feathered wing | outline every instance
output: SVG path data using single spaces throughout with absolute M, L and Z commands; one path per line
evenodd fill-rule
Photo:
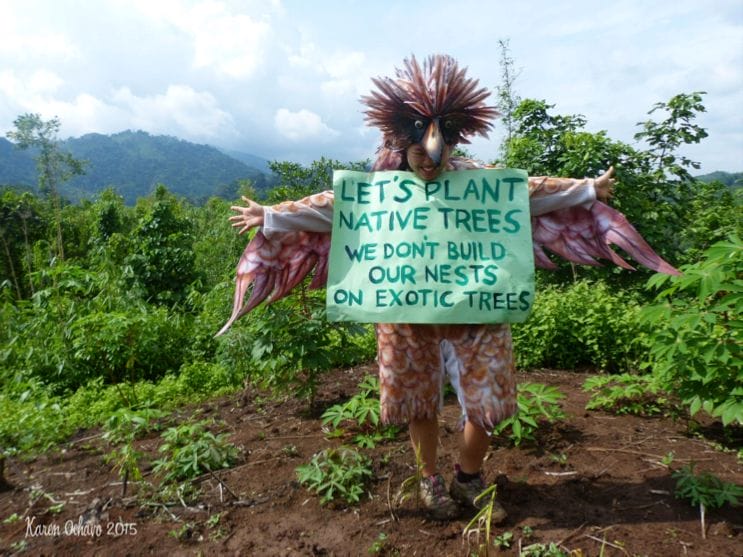
M 330 245 L 330 233 L 300 231 L 276 233 L 269 240 L 260 229 L 246 247 L 237 265 L 235 290 L 231 317 L 215 336 L 223 334 L 238 319 L 252 310 L 264 300 L 268 303 L 281 299 L 314 270 L 314 276 L 309 288 L 320 288 L 327 283 L 328 260 Z M 249 299 L 245 302 L 246 294 L 252 284 Z
M 532 233 L 535 264 L 540 267 L 550 269 L 557 268 L 545 253 L 544 248 L 572 262 L 588 265 L 599 265 L 598 258 L 610 260 L 615 264 L 626 269 L 635 269 L 611 248 L 612 244 L 617 245 L 638 262 L 654 271 L 671 275 L 679 275 L 679 271 L 662 259 L 640 235 L 623 214 L 601 202 L 597 201 L 589 209 L 579 206 L 557 210 L 538 216 L 532 217 Z

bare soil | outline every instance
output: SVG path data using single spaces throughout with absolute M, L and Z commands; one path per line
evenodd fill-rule
M 365 373 L 376 373 L 373 364 L 325 375 L 316 411 L 308 415 L 305 404 L 292 399 L 275 401 L 251 389 L 184 411 L 175 419 L 185 421 L 193 412 L 224 421 L 234 443 L 241 448 L 242 460 L 235 467 L 198 479 L 199 499 L 165 507 L 145 500 L 142 484 L 130 484 L 124 496 L 120 479 L 102 457 L 110 450 L 97 431 L 80 432 L 69 444 L 31 461 L 8 459 L 4 473 L 10 485 L 0 490 L 0 555 L 313 555 L 400 555 L 441 556 L 474 554 L 477 546 L 474 538 L 468 543 L 461 534 L 471 515 L 446 523 L 429 521 L 411 500 L 399 506 L 390 503 L 403 480 L 413 473 L 414 459 L 404 431 L 395 440 L 364 451 L 374 459 L 374 479 L 368 487 L 369 495 L 358 506 L 325 506 L 297 482 L 294 469 L 322 448 L 340 445 L 343 439 L 326 439 L 319 417 L 324 408 L 350 398 Z M 743 483 L 743 467 L 734 452 L 722 450 L 716 424 L 707 424 L 705 437 L 690 434 L 686 421 L 618 415 L 584 410 L 588 395 L 580 388 L 587 375 L 543 370 L 522 375 L 519 379 L 555 385 L 567 395 L 563 406 L 569 418 L 540 430 L 536 445 L 510 448 L 504 439 L 494 439 L 483 469 L 487 480 L 498 484 L 498 497 L 509 513 L 506 523 L 493 528 L 493 537 L 509 531 L 513 536 L 510 549 L 491 550 L 491 554 L 518 555 L 519 546 L 554 542 L 577 555 L 743 556 L 743 513 L 730 507 L 707 512 L 707 539 L 702 538 L 698 509 L 675 497 L 671 471 L 691 462 L 729 482 Z M 446 477 L 451 477 L 460 437 L 456 399 L 448 398 L 444 406 L 439 463 Z M 135 444 L 151 460 L 156 459 L 160 437 L 157 432 Z M 158 483 L 146 458 L 142 466 L 146 480 Z M 661 459 L 673 451 L 670 469 Z M 19 519 L 3 522 L 15 512 Z

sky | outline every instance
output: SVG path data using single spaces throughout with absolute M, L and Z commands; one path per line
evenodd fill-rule
M 249 153 L 271 160 L 290 160 L 306 164 L 323 156 L 346 162 L 372 158 L 381 139 L 377 130 L 365 126 L 359 97 L 372 90 L 371 77 L 391 75 L 407 56 L 445 53 L 454 56 L 481 85 L 493 90 L 502 83 L 498 39 L 507 40 L 518 76 L 513 88 L 520 97 L 547 100 L 555 114 L 583 114 L 590 132 L 605 130 L 611 138 L 633 144 L 638 122 L 648 120 L 651 107 L 680 93 L 703 91 L 706 112 L 697 119 L 710 136 L 681 153 L 702 164 L 700 172 L 743 171 L 743 2 L 736 0 L 501 1 L 385 0 L 369 1 L 227 0 L 0 0 L 0 134 L 5 136 L 20 113 L 39 113 L 45 120 L 57 116 L 62 123 L 60 138 L 137 129 Z M 478 158 L 489 162 L 497 156 L 504 127 L 497 122 L 489 139 L 475 139 L 468 150 Z

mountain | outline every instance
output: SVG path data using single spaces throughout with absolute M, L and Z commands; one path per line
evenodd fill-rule
M 239 180 L 249 179 L 260 193 L 272 185 L 274 181 L 266 160 L 247 154 L 235 152 L 233 157 L 211 146 L 196 144 L 168 136 L 154 136 L 142 131 L 126 131 L 112 135 L 90 134 L 62 141 L 60 147 L 77 158 L 88 161 L 85 175 L 74 178 L 60 188 L 62 195 L 73 200 L 91 197 L 106 187 L 113 186 L 130 205 L 139 197 L 148 195 L 158 183 L 165 184 L 170 191 L 198 202 L 215 195 L 234 199 L 239 188 Z M 0 137 L 0 184 L 35 186 L 37 179 L 33 152 L 17 150 L 11 143 Z
M 721 171 L 715 171 L 715 172 L 695 177 L 698 179 L 705 182 L 719 181 L 728 186 L 737 186 L 735 187 L 743 186 L 743 172 L 732 173 Z

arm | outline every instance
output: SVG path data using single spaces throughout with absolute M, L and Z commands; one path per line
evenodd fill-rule
M 615 180 L 612 177 L 614 168 L 610 169 L 597 179 L 584 179 L 580 180 L 567 178 L 537 177 L 529 177 L 530 208 L 532 216 L 538 216 L 556 210 L 576 206 L 582 206 L 589 209 L 597 199 L 606 200 L 611 196 Z
M 229 217 L 233 227 L 240 228 L 239 233 L 241 234 L 255 227 L 262 226 L 264 235 L 269 238 L 273 233 L 302 231 L 315 232 L 330 232 L 332 228 L 333 202 L 333 191 L 326 191 L 295 201 L 288 201 L 272 206 L 263 206 L 245 197 L 241 198 L 249 204 L 245 206 L 231 206 L 232 210 L 239 214 Z

